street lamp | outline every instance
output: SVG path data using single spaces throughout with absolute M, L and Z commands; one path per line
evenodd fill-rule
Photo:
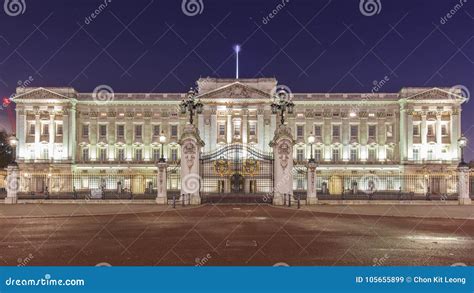
M 186 98 L 182 101 L 180 105 L 180 109 L 182 114 L 186 114 L 188 111 L 190 115 L 189 122 L 191 124 L 193 124 L 193 117 L 195 113 L 197 114 L 201 114 L 203 109 L 203 104 L 198 100 L 196 101 L 195 97 L 197 96 L 197 92 L 192 88 L 188 91 Z
M 16 164 L 16 149 L 18 142 L 17 136 L 13 135 L 8 138 L 8 140 L 10 145 L 12 149 L 12 154 L 13 160 L 11 164 Z
M 311 132 L 307 139 L 309 144 L 310 144 L 310 157 L 309 161 L 310 163 L 314 163 L 315 161 L 313 157 L 313 145 L 315 141 L 315 137 L 313 136 L 312 132 Z
M 458 144 L 460 148 L 461 152 L 461 160 L 459 164 L 458 163 L 458 167 L 465 167 L 469 165 L 464 161 L 464 149 L 467 145 L 468 141 L 466 137 L 463 134 L 458 140 Z
M 284 115 L 287 110 L 288 114 L 293 114 L 294 104 L 290 99 L 290 93 L 282 89 L 276 92 L 275 91 L 274 99 L 271 105 L 272 113 L 276 115 L 279 111 L 280 112 L 281 118 L 280 123 L 281 121 L 281 125 L 284 125 L 285 120 Z
M 164 145 L 166 142 L 166 137 L 163 130 L 162 131 L 159 137 L 159 141 L 161 144 L 161 158 L 159 159 L 159 163 L 160 162 L 164 163 L 166 161 L 164 157 Z

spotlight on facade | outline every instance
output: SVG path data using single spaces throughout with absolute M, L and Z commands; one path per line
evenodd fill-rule
M 349 116 L 353 118 L 354 117 L 356 117 L 356 113 L 354 112 L 350 112 Z
M 458 139 L 458 144 L 460 148 L 461 154 L 461 160 L 459 164 L 458 163 L 458 167 L 468 167 L 468 165 L 464 160 L 464 148 L 467 146 L 468 142 L 467 138 L 463 135 Z

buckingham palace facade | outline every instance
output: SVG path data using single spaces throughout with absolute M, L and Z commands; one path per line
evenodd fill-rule
M 317 188 L 320 193 L 339 194 L 348 189 L 354 189 L 354 178 L 373 176 L 384 178 L 377 188 L 388 192 L 404 190 L 408 192 L 449 194 L 456 192 L 455 171 L 460 159 L 458 139 L 461 135 L 461 104 L 466 100 L 458 93 L 447 88 L 418 88 L 406 87 L 395 93 L 299 93 L 292 88 L 291 99 L 295 106 L 293 113 L 287 113 L 285 123 L 291 131 L 294 143 L 292 150 L 293 190 L 305 190 L 307 185 L 306 166 L 311 157 L 316 162 Z M 20 192 L 40 192 L 47 188 L 49 192 L 67 192 L 97 187 L 102 183 L 94 181 L 93 176 L 116 176 L 105 183 L 107 189 L 116 190 L 118 180 L 121 186 L 143 193 L 156 187 L 157 162 L 163 157 L 167 163 L 167 190 L 181 189 L 182 147 L 180 140 L 189 121 L 187 114 L 180 113 L 179 105 L 186 96 L 186 91 L 182 93 L 112 93 L 105 99 L 99 99 L 95 93 L 81 93 L 70 87 L 38 88 L 18 88 L 14 101 L 16 105 L 16 136 L 18 140 L 16 158 L 21 174 Z M 203 142 L 200 152 L 201 192 L 243 192 L 247 193 L 270 192 L 273 187 L 272 140 L 281 119 L 271 110 L 272 96 L 278 84 L 275 78 L 237 79 L 202 78 L 197 81 L 197 98 L 203 105 L 202 111 L 194 117 L 194 123 Z M 443 179 L 408 183 L 408 175 Z M 72 177 L 51 182 L 55 174 Z M 144 174 L 140 180 L 124 174 Z M 34 179 L 35 174 L 44 174 L 44 180 Z M 235 187 L 233 181 L 238 180 L 239 187 Z

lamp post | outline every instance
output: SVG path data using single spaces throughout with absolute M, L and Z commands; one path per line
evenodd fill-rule
M 8 138 L 8 140 L 10 145 L 12 149 L 12 154 L 13 160 L 11 164 L 16 164 L 16 149 L 18 142 L 17 136 L 13 135 Z
M 188 92 L 186 98 L 181 102 L 180 106 L 181 112 L 182 114 L 186 114 L 188 111 L 190 115 L 189 120 L 189 124 L 193 124 L 193 116 L 196 114 L 201 114 L 203 109 L 203 104 L 198 100 L 196 101 L 195 97 L 197 96 L 197 92 L 193 89 L 191 88 Z
M 280 91 L 275 92 L 274 99 L 271 105 L 272 113 L 276 115 L 280 111 L 280 115 L 281 119 L 280 118 L 281 125 L 284 125 L 285 119 L 284 115 L 287 110 L 288 114 L 293 114 L 294 104 L 290 99 L 290 93 L 287 93 L 289 92 L 282 90 L 278 90 Z
M 308 142 L 310 145 L 310 157 L 309 162 L 314 164 L 315 160 L 313 157 L 313 145 L 315 141 L 315 137 L 313 136 L 312 131 L 308 137 Z
M 460 148 L 461 152 L 461 160 L 458 165 L 458 167 L 467 167 L 468 165 L 464 160 L 464 149 L 467 145 L 468 141 L 466 137 L 463 134 L 458 140 L 458 144 Z
M 164 163 L 166 161 L 164 157 L 164 145 L 166 142 L 166 137 L 163 130 L 162 131 L 159 137 L 159 141 L 161 144 L 161 159 L 160 157 L 159 162 Z

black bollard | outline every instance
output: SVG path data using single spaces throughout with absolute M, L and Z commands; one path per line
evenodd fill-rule
M 175 208 L 176 208 L 176 195 L 173 195 L 173 203 L 172 207 Z
M 297 208 L 300 209 L 300 199 L 301 195 L 299 193 L 298 195 Z
M 292 198 L 291 200 L 291 194 L 288 194 L 288 207 L 291 207 L 291 202 Z

